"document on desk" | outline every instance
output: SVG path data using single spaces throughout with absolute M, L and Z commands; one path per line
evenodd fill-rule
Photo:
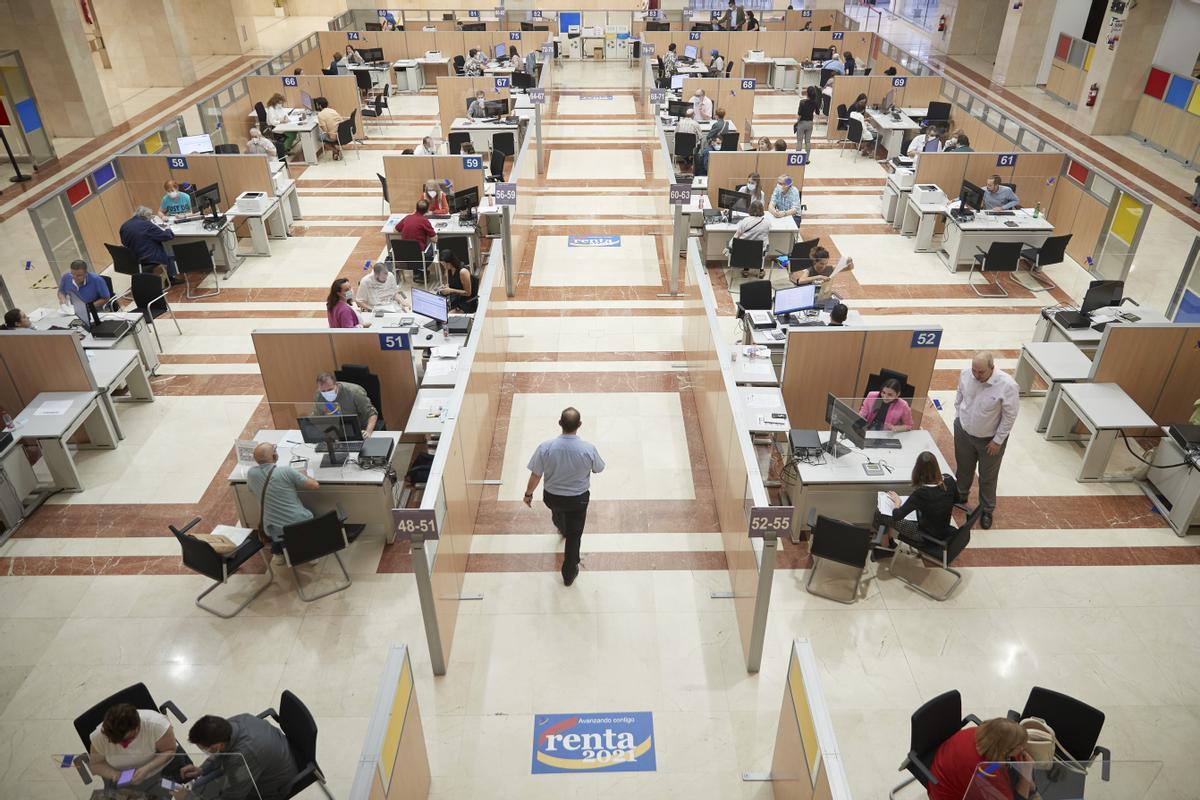
M 746 407 L 755 408 L 773 408 L 779 406 L 778 399 L 775 395 L 765 393 L 748 393 L 745 397 Z
M 454 359 L 458 357 L 460 348 L 459 345 L 453 344 L 445 345 L 436 346 L 431 349 L 431 357 L 435 359 Z
M 421 401 L 420 409 L 425 412 L 425 419 L 436 419 L 444 414 L 446 410 L 440 397 L 429 397 Z
M 35 416 L 56 416 L 65 414 L 71 407 L 73 401 L 67 400 L 57 400 L 53 401 L 44 401 L 41 405 L 34 413 Z
M 892 502 L 886 492 L 877 492 L 877 505 L 879 513 L 885 516 L 891 516 L 897 507 Z M 916 522 L 918 517 L 915 510 L 907 515 L 904 519 L 910 521 Z M 908 500 L 908 496 L 900 496 L 901 505 Z
M 830 276 L 830 278 L 835 277 L 842 271 L 846 268 L 849 260 L 847 256 L 842 256 L 836 266 L 834 270 Z
M 457 362 L 453 360 L 431 360 L 426 368 L 425 373 L 425 377 L 434 377 L 450 375 L 457 371 Z

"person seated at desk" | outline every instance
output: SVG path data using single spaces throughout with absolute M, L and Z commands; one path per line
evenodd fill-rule
M 725 109 L 717 109 L 716 118 L 711 124 L 708 130 L 700 140 L 700 152 L 696 164 L 695 175 L 707 175 L 709 153 L 714 150 L 720 151 L 722 142 L 721 136 L 729 130 L 729 124 L 725 119 Z
M 474 98 L 468 106 L 468 118 L 487 118 L 485 93 L 481 90 L 477 90 Z
M 177 182 L 173 180 L 167 180 L 164 184 L 164 194 L 160 202 L 160 213 L 165 216 L 180 216 L 190 214 L 193 210 L 191 196 L 181 191 Z
M 867 123 L 864 115 L 867 107 L 867 98 L 864 96 L 855 102 L 849 109 L 849 118 L 858 121 L 862 126 L 862 133 L 859 148 L 860 153 L 866 154 L 872 151 L 875 146 L 875 134 L 873 130 Z
M 172 725 L 166 716 L 154 710 L 139 709 L 129 703 L 120 703 L 107 708 L 101 723 L 90 735 L 90 769 L 103 779 L 106 788 L 115 788 L 123 771 L 134 770 L 132 779 L 121 787 L 137 792 L 157 788 L 161 780 L 159 776 L 165 766 L 175 757 L 177 744 Z
M 833 77 L 821 88 L 821 96 L 820 100 L 821 106 L 821 116 L 828 117 L 830 111 L 833 95 Z
M 837 303 L 830 312 L 830 316 L 829 320 L 825 325 L 829 327 L 845 327 L 848 316 L 848 307 L 843 303 Z
M 1007 210 L 1019 207 L 1019 199 L 1012 189 L 1002 184 L 999 175 L 992 175 L 986 182 L 983 197 L 983 204 L 984 210 Z
M 515 70 L 523 70 L 523 62 L 518 48 L 514 45 L 509 45 L 508 64 Z
M 288 465 L 278 466 L 278 455 L 276 445 L 267 441 L 256 445 L 253 453 L 256 464 L 246 472 L 247 491 L 257 500 L 262 497 L 261 527 L 271 542 L 272 564 L 277 566 L 285 564 L 282 554 L 283 527 L 313 519 L 313 513 L 305 507 L 299 495 L 299 490 L 316 491 L 320 484 L 314 479 L 300 473 Z
M 474 48 L 470 48 L 463 67 L 465 77 L 481 77 L 483 74 L 483 67 L 485 62 L 481 63 L 478 57 L 478 50 Z
M 286 124 L 291 121 L 289 109 L 285 106 L 286 100 L 281 93 L 275 93 L 269 99 L 265 108 L 268 130 Z M 283 153 L 287 154 L 291 151 L 297 140 L 298 134 L 293 131 L 281 134 L 271 134 L 275 137 L 281 137 Z
M 725 62 L 718 50 L 714 48 L 710 52 L 710 60 L 708 65 L 710 77 L 724 77 Z
M 690 116 L 680 117 L 676 126 L 676 134 L 690 134 L 694 136 L 696 141 L 696 147 L 690 156 L 685 157 L 685 161 L 690 165 L 694 162 L 696 152 L 700 149 L 703 132 L 698 123 Z
M 713 101 L 707 97 L 704 89 L 696 89 L 691 99 L 692 107 L 690 111 L 691 117 L 698 123 L 712 120 L 714 107 Z
M 404 312 L 409 310 L 406 296 L 399 290 L 394 273 L 388 269 L 384 262 L 376 261 L 371 271 L 361 278 L 355 300 L 357 304 L 363 311 L 371 312 L 381 307 L 399 306 Z
M 758 142 L 757 151 L 762 152 L 770 152 L 773 148 L 773 142 L 768 136 L 761 136 Z
M 32 330 L 32 324 L 28 316 L 20 308 L 13 308 L 5 313 L 3 324 L 0 329 L 8 331 Z
M 463 143 L 460 148 L 460 155 L 475 155 L 476 153 L 473 143 L 468 141 Z
M 760 176 L 758 172 L 751 172 L 748 176 L 745 184 L 737 187 L 736 191 L 739 193 L 749 194 L 751 197 L 751 202 L 757 201 L 765 207 L 766 203 L 766 199 L 764 191 L 762 187 Z
M 799 191 L 793 184 L 791 177 L 785 174 L 777 177 L 777 184 L 772 194 L 769 205 L 768 210 L 774 217 L 779 218 L 787 216 L 799 216 L 801 212 Z
M 780 152 L 787 152 L 787 143 L 784 139 L 780 138 L 775 140 L 773 147 L 773 151 Z
M 153 221 L 154 212 L 146 206 L 137 206 L 132 217 L 120 226 L 119 235 L 122 246 L 132 251 L 142 266 L 164 267 L 172 284 L 182 284 L 184 279 L 179 278 L 174 257 L 167 252 L 162 243 L 175 238 L 172 230 L 161 227 Z
M 678 61 L 677 46 L 674 42 L 668 46 L 668 50 L 662 61 L 662 72 L 664 78 L 668 78 L 673 75 L 677 67 Z
M 971 146 L 969 137 L 964 133 L 960 131 L 946 141 L 945 152 L 975 152 Z
M 806 22 L 802 28 L 801 27 L 801 32 L 808 32 L 812 30 L 812 24 L 811 20 Z
M 930 125 L 922 128 L 920 132 L 909 143 L 904 152 L 907 157 L 915 157 L 924 151 L 927 142 L 934 140 L 938 141 L 938 149 L 940 152 L 941 144 L 937 131 L 934 126 Z
M 443 271 L 444 285 L 438 290 L 438 294 L 448 298 L 450 308 L 464 313 L 474 313 L 477 303 L 478 287 L 472 277 L 470 270 L 460 262 L 456 255 L 451 250 L 442 250 L 440 254 L 440 261 Z
M 312 412 L 313 416 L 352 414 L 356 416 L 364 439 L 369 438 L 375 430 L 379 416 L 365 389 L 359 385 L 350 382 L 338 381 L 332 373 L 322 372 L 316 379 L 317 388 Z
M 403 239 L 417 242 L 421 248 L 427 264 L 432 260 L 438 239 L 436 232 L 426 216 L 429 212 L 430 205 L 423 197 L 415 205 L 415 211 L 405 216 L 396 227 L 395 231 Z
M 907 401 L 900 397 L 903 385 L 895 378 L 888 378 L 883 383 L 880 390 L 868 393 L 861 406 L 859 413 L 868 423 L 867 430 L 873 430 L 897 432 L 911 430 L 913 426 L 911 409 Z
M 281 157 L 285 154 L 279 151 L 279 145 L 274 141 L 264 136 L 258 127 L 250 127 L 249 136 L 245 149 L 246 154 L 252 154 L 263 155 L 269 157 Z
M 747 32 L 760 30 L 760 24 L 753 11 L 747 9 L 746 14 L 746 22 L 745 29 Z
M 343 56 L 339 61 L 339 66 L 348 68 L 352 66 L 360 66 L 365 65 L 365 61 L 360 54 L 356 51 L 354 47 L 350 45 L 346 45 Z
M 957 499 L 958 488 L 954 477 L 943 473 L 935 455 L 927 450 L 917 456 L 911 475 L 912 492 L 903 504 L 895 491 L 889 491 L 887 495 L 894 509 L 889 516 L 876 510 L 872 527 L 884 529 L 879 545 L 872 552 L 872 561 L 889 558 L 895 554 L 891 546 L 893 530 L 903 538 L 914 538 L 924 533 L 939 539 L 945 539 L 952 523 L 952 512 Z M 886 415 L 893 418 L 895 404 L 905 402 L 897 398 L 886 411 L 876 411 L 876 418 Z M 900 423 L 886 428 L 896 432 L 911 430 L 911 414 L 906 427 Z M 917 514 L 917 522 L 904 519 L 915 510 Z M 869 394 L 863 408 L 872 400 Z M 873 431 L 885 428 L 870 427 Z
M 732 248 L 732 239 L 744 239 L 764 242 L 763 252 L 765 257 L 771 225 L 764 215 L 764 207 L 761 199 L 761 191 L 749 205 L 748 215 L 740 220 L 730 242 Z M 765 277 L 765 270 L 761 268 L 757 272 L 760 278 Z M 748 277 L 748 270 L 742 269 L 742 278 Z M 750 176 L 756 178 L 756 173 Z
M 802 267 L 790 273 L 790 278 L 796 286 L 814 283 L 820 286 L 833 276 L 835 265 L 831 264 L 829 253 L 825 248 L 818 246 L 811 251 L 811 264 L 806 267 Z M 854 268 L 853 259 L 848 258 L 844 270 L 850 270 Z
M 437 150 L 433 143 L 432 137 L 425 136 L 413 153 L 417 155 L 437 155 Z
M 189 742 L 212 755 L 201 766 L 189 765 L 180 770 L 183 779 L 192 781 L 190 789 L 178 789 L 174 795 L 177 800 L 230 800 L 253 797 L 270 798 L 284 798 L 298 773 L 296 763 L 286 736 L 281 730 L 260 717 L 250 714 L 237 714 L 228 719 L 209 715 L 202 716 L 189 730 Z
M 317 111 L 317 122 L 321 132 L 320 137 L 323 142 L 332 146 L 334 160 L 341 160 L 342 156 L 341 144 L 338 139 L 338 127 L 344 118 L 330 106 L 328 100 L 322 95 L 313 100 L 314 107 Z
M 442 215 L 450 214 L 447 197 L 441 185 L 434 179 L 429 179 L 424 184 L 423 191 L 417 200 L 424 200 L 428 205 L 429 214 Z
M 848 76 L 853 76 L 856 69 L 856 61 L 851 52 L 847 51 L 843 55 L 844 74 Z
M 349 278 L 338 278 L 332 284 L 326 301 L 327 311 L 327 320 L 330 328 L 367 328 L 371 325 L 369 321 L 361 323 L 351 304 L 353 300 L 353 292 Z
M 60 305 L 71 305 L 70 295 L 77 295 L 86 303 L 90 303 L 100 311 L 112 296 L 107 284 L 101 276 L 90 271 L 85 261 L 78 259 L 71 262 L 68 273 L 64 274 L 60 280 L 57 296 Z
M 964 797 L 1013 800 L 1014 796 L 1031 800 L 1040 797 L 1031 781 L 1019 770 L 998 766 L 1008 762 L 1030 762 L 1031 758 L 1025 749 L 1028 737 L 1027 731 L 1016 722 L 1005 717 L 986 720 L 977 727 L 965 727 L 955 733 L 937 748 L 931 768 L 934 779 L 927 787 L 929 800 L 959 800 Z

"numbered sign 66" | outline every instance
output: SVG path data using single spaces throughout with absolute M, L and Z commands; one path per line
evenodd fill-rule
M 498 91 L 509 88 L 511 84 L 511 81 L 510 77 L 495 77 L 495 89 Z
M 169 169 L 185 170 L 188 169 L 188 162 L 185 156 L 172 156 L 167 158 Z
M 748 90 L 753 91 L 756 87 L 756 79 L 741 79 L 741 88 L 744 90 Z
M 793 525 L 794 507 L 790 506 L 768 507 L 755 507 L 751 510 L 749 522 L 749 537 L 756 538 L 790 536 Z
M 282 76 L 282 82 L 283 86 L 288 87 L 298 87 L 298 81 L 297 77 L 293 76 Z

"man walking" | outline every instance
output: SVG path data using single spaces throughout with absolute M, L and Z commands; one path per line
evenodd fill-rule
M 556 438 L 540 443 L 527 466 L 531 472 L 523 502 L 531 508 L 534 491 L 544 476 L 543 502 L 550 508 L 555 526 L 566 541 L 562 574 L 565 586 L 571 586 L 578 573 L 581 539 L 585 523 L 590 493 L 590 474 L 603 472 L 605 465 L 594 445 L 579 438 L 577 432 L 581 425 L 580 413 L 573 406 L 562 410 L 559 422 L 562 434 Z
M 1006 444 L 1019 410 L 1019 390 L 1016 382 L 1011 376 L 995 368 L 993 353 L 982 350 L 974 356 L 971 366 L 961 372 L 955 400 L 954 446 L 957 465 L 956 476 L 961 502 L 968 496 L 978 464 L 980 502 L 983 507 L 981 525 L 983 529 L 991 529 L 996 501 L 997 479 Z

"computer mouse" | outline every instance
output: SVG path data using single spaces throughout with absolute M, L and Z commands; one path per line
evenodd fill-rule
M 425 335 L 425 340 L 428 341 L 432 340 L 434 335 L 432 334 L 434 333 L 429 333 Z

